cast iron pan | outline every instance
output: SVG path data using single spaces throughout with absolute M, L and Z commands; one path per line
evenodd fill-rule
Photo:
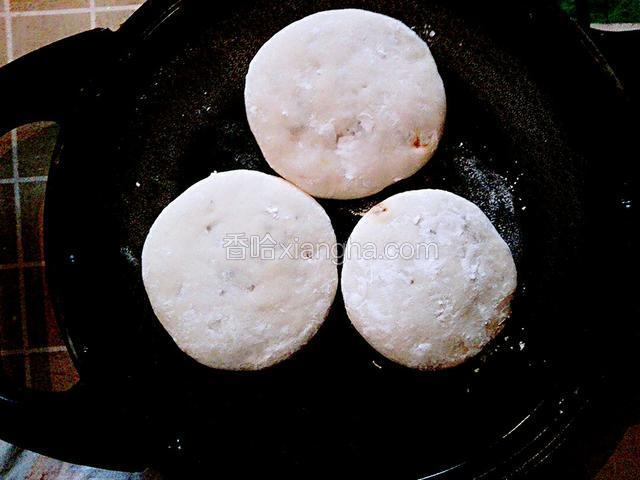
M 353 478 L 455 478 L 514 477 L 527 472 L 557 448 L 594 396 L 605 388 L 607 375 L 623 362 L 630 327 L 624 278 L 629 221 L 625 143 L 630 131 L 623 88 L 587 37 L 550 5 L 509 2 L 384 0 L 345 2 L 325 0 L 317 2 L 237 2 L 227 7 L 218 2 L 150 1 L 116 33 L 97 30 L 71 38 L 11 64 L 0 73 L 0 85 L 9 84 L 22 104 L 10 98 L 0 114 L 5 129 L 36 119 L 53 118 L 64 128 L 50 175 L 46 207 L 47 259 L 53 296 L 81 377 L 80 385 L 65 394 L 44 396 L 28 392 L 6 392 L 0 401 L 3 437 L 39 451 L 77 462 L 132 469 L 152 463 L 169 471 L 206 470 L 221 479 L 270 476 L 308 478 L 329 474 Z M 460 367 L 437 373 L 416 372 L 393 364 L 378 355 L 350 326 L 339 294 L 324 326 L 305 348 L 280 365 L 254 373 L 219 372 L 200 366 L 179 351 L 152 314 L 141 280 L 140 253 L 148 229 L 162 208 L 189 186 L 215 170 L 247 168 L 271 173 L 248 128 L 243 105 L 244 76 L 252 56 L 269 37 L 291 22 L 316 11 L 347 6 L 371 9 L 404 21 L 429 43 L 445 83 L 449 104 L 445 137 L 435 157 L 417 175 L 364 200 L 320 201 L 332 219 L 339 241 L 345 241 L 363 211 L 395 192 L 419 188 L 444 188 L 474 201 L 489 216 L 512 249 L 518 266 L 519 284 L 508 328 L 480 355 Z

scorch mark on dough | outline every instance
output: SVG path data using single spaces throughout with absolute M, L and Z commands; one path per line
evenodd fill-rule
M 413 142 L 413 146 L 416 148 L 425 148 L 429 146 L 429 143 L 422 143 L 422 142 L 419 135 L 416 135 Z
M 377 214 L 379 214 L 384 213 L 388 211 L 388 209 L 385 204 L 380 204 L 373 208 L 372 213 Z

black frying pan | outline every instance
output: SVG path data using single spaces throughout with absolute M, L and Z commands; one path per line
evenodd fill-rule
M 511 477 L 527 472 L 557 448 L 590 402 L 606 389 L 606 380 L 627 358 L 631 327 L 627 310 L 629 247 L 627 144 L 632 127 L 622 87 L 587 37 L 551 6 L 518 2 L 412 1 L 235 2 L 231 7 L 208 1 L 150 1 L 116 33 L 98 29 L 66 40 L 14 62 L 0 71 L 1 90 L 17 92 L 0 110 L 0 129 L 39 119 L 56 119 L 64 127 L 50 176 L 46 206 L 47 260 L 52 291 L 82 383 L 66 394 L 50 395 L 7 391 L 0 399 L 0 430 L 5 438 L 50 455 L 78 462 L 132 468 L 153 464 L 175 471 L 203 469 L 220 478 L 350 476 L 354 478 L 460 478 Z M 246 167 L 271 173 L 247 126 L 242 95 L 247 64 L 265 40 L 287 24 L 315 11 L 346 6 L 366 8 L 393 16 L 408 24 L 429 43 L 445 83 L 449 104 L 446 132 L 437 154 L 418 174 L 365 200 L 323 201 L 340 241 L 345 241 L 359 217 L 357 213 L 392 194 L 414 188 L 445 188 L 476 202 L 491 219 L 516 255 L 520 283 L 507 329 L 483 353 L 460 367 L 437 373 L 416 372 L 382 359 L 350 326 L 339 294 L 328 319 L 312 342 L 288 361 L 260 372 L 231 373 L 205 369 L 180 352 L 154 318 L 140 279 L 140 253 L 147 231 L 161 209 L 194 182 L 215 171 Z

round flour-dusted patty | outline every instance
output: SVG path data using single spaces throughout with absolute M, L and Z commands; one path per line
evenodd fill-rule
M 394 195 L 371 209 L 357 224 L 348 242 L 342 277 L 342 291 L 348 315 L 356 329 L 381 354 L 398 363 L 418 369 L 437 369 L 456 365 L 476 354 L 500 332 L 510 312 L 510 301 L 516 287 L 516 268 L 509 248 L 488 219 L 478 207 L 457 195 L 439 190 L 416 190 Z
M 406 25 L 390 17 L 363 10 L 347 9 L 320 12 L 304 18 L 284 28 L 263 45 L 251 62 L 246 79 L 245 102 L 250 127 L 267 161 L 275 171 L 312 195 L 323 198 L 350 199 L 371 195 L 391 184 L 414 174 L 432 157 L 441 136 L 445 119 L 446 102 L 443 84 L 427 44 Z
M 230 370 L 255 370 L 270 366 L 288 357 L 306 343 L 317 331 L 333 302 L 337 286 L 337 266 L 323 245 L 334 245 L 336 240 L 330 220 L 320 205 L 308 195 L 282 179 L 254 171 L 237 170 L 214 174 L 190 187 L 163 210 L 149 231 L 142 253 L 142 274 L 146 290 L 155 314 L 180 348 L 200 363 L 214 368 Z

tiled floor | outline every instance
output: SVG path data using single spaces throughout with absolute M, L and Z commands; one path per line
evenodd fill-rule
M 0 138 L 0 382 L 23 386 L 40 390 L 65 390 L 77 381 L 77 376 L 65 348 L 46 294 L 42 248 L 42 217 L 49 161 L 57 138 L 58 126 L 50 123 L 39 123 L 21 127 L 10 134 Z M 0 66 L 33 50 L 64 37 L 95 27 L 117 28 L 139 5 L 137 0 L 0 0 Z

